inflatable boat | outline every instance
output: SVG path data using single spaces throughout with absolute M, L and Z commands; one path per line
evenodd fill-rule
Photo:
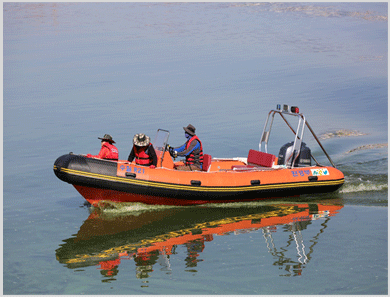
M 204 154 L 202 171 L 181 171 L 174 169 L 184 162 L 175 161 L 169 153 L 169 130 L 158 129 L 156 137 L 153 143 L 158 159 L 157 168 L 139 166 L 124 160 L 114 161 L 98 159 L 70 153 L 59 157 L 54 164 L 54 173 L 61 180 L 73 185 L 80 194 L 92 205 L 97 206 L 105 201 L 116 202 L 139 202 L 149 204 L 174 205 L 190 205 L 210 203 L 221 203 L 269 199 L 306 194 L 334 192 L 344 184 L 344 174 L 338 170 L 317 137 L 303 114 L 299 112 L 298 106 L 278 105 L 276 109 L 269 111 L 259 143 L 259 150 L 250 149 L 247 157 L 227 158 L 214 158 L 208 154 Z M 280 115 L 294 135 L 294 140 L 284 145 L 280 148 L 278 156 L 268 153 L 268 144 L 275 115 Z M 303 141 L 303 134 L 306 126 L 330 162 L 332 166 L 319 164 Z M 296 131 L 292 126 L 287 118 L 295 118 L 297 123 Z

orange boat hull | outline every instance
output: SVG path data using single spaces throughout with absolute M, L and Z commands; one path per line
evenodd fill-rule
M 56 160 L 54 171 L 59 178 L 73 185 L 86 200 L 94 206 L 104 201 L 123 202 L 139 202 L 148 204 L 185 205 L 211 203 L 220 203 L 268 199 L 305 194 L 332 192 L 341 187 L 344 182 L 344 174 L 333 167 L 320 166 L 288 168 L 281 167 L 270 168 L 246 167 L 242 161 L 230 159 L 214 159 L 208 172 L 202 171 L 179 171 L 172 168 L 160 167 L 153 169 L 147 167 L 137 166 L 126 161 L 113 162 L 104 160 L 92 159 L 77 155 L 65 155 Z

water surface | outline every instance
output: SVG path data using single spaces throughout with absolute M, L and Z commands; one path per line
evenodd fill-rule
M 3 294 L 388 294 L 388 288 L 388 132 L 388 3 L 3 3 L 3 10 L 3 185 Z M 344 172 L 347 182 L 338 193 L 270 201 L 216 206 L 159 208 L 136 204 L 98 210 L 86 206 L 83 199 L 72 186 L 58 180 L 51 171 L 56 157 L 70 152 L 98 154 L 100 144 L 98 138 L 107 133 L 112 135 L 118 146 L 120 159 L 126 159 L 130 151 L 134 133 L 145 133 L 153 139 L 158 128 L 170 130 L 170 145 L 177 146 L 184 142 L 182 127 L 193 123 L 207 153 L 217 157 L 247 156 L 249 149 L 257 149 L 266 116 L 278 103 L 299 106 L 317 135 L 332 135 L 321 141 L 338 168 Z M 269 151 L 277 155 L 280 147 L 293 139 L 287 129 L 271 135 Z M 313 139 L 305 132 L 306 141 L 319 161 L 325 161 Z

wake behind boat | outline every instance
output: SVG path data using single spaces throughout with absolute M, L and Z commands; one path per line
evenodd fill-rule
M 73 185 L 82 196 L 90 203 L 95 206 L 104 201 L 121 202 L 139 202 L 149 204 L 176 205 L 184 205 L 249 201 L 299 195 L 304 194 L 334 192 L 344 184 L 344 174 L 338 170 L 325 150 L 304 116 L 297 107 L 285 105 L 278 105 L 276 109 L 269 112 L 259 144 L 259 150 L 249 150 L 248 157 L 236 158 L 214 158 L 207 154 L 203 156 L 203 171 L 181 171 L 174 169 L 184 163 L 173 161 L 168 149 L 169 131 L 159 129 L 153 144 L 158 158 L 156 169 L 137 165 L 124 160 L 112 161 L 87 157 L 83 155 L 67 154 L 60 157 L 54 162 L 54 172 L 58 178 Z M 281 147 L 278 156 L 268 153 L 268 142 L 275 114 L 279 114 L 295 136 L 295 140 Z M 312 134 L 332 165 L 328 166 L 319 164 L 303 141 L 303 133 L 306 126 Z M 294 117 L 298 119 L 298 125 L 295 131 L 285 117 Z

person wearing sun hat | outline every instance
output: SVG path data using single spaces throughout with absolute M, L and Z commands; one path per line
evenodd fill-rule
M 154 169 L 157 164 L 157 156 L 153 146 L 150 142 L 150 138 L 146 135 L 142 133 L 138 133 L 133 138 L 133 147 L 128 158 L 128 161 L 131 162 L 135 159 L 135 164 L 143 166 L 148 166 Z
M 98 139 L 101 139 L 101 149 L 98 155 L 95 155 L 87 154 L 87 157 L 91 158 L 91 157 L 95 158 L 112 160 L 117 161 L 118 161 L 118 151 L 117 147 L 112 144 L 115 143 L 115 142 L 109 134 L 105 134 L 102 138 L 98 136 Z
M 196 128 L 192 125 L 190 123 L 187 127 L 183 127 L 187 141 L 181 146 L 176 148 L 170 148 L 170 154 L 175 157 L 181 156 L 186 158 L 184 166 L 179 166 L 175 169 L 185 171 L 202 170 L 203 162 L 203 148 L 200 139 L 196 136 L 195 132 Z

